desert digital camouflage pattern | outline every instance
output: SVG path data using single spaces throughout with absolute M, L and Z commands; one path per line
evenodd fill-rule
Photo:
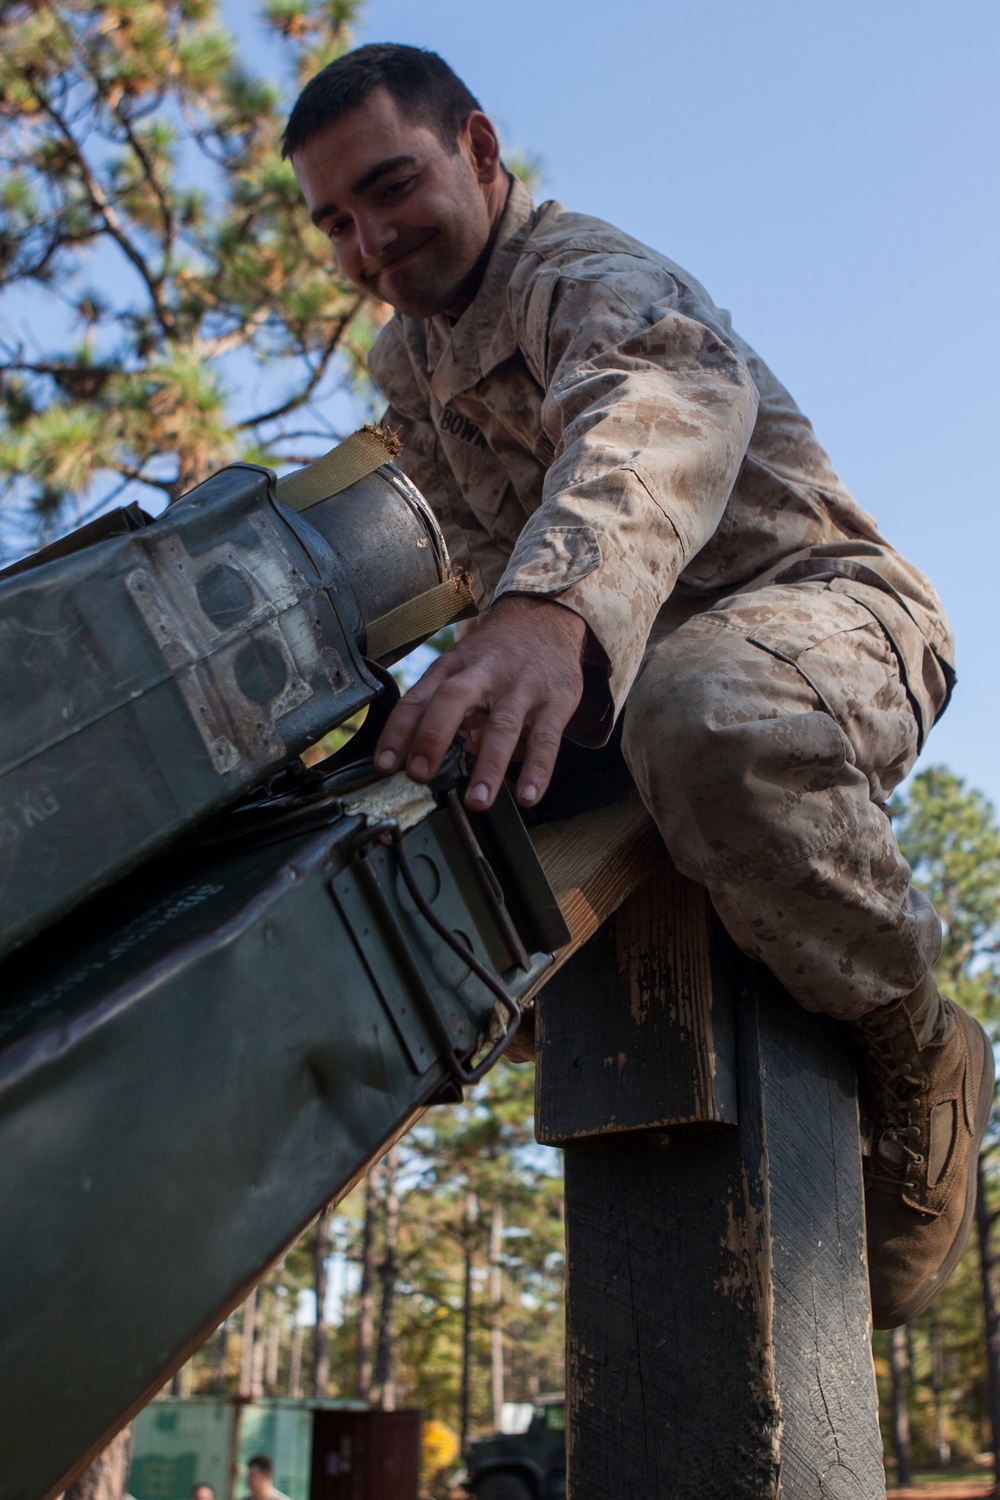
M 728 932 L 745 952 L 765 963 L 802 1005 L 849 1020 L 914 989 L 941 952 L 941 924 L 929 900 L 913 887 L 882 804 L 911 768 L 917 752 L 918 728 L 892 645 L 867 609 L 844 591 L 851 583 L 839 579 L 771 586 L 731 597 L 673 632 L 655 631 L 626 708 L 624 750 L 637 783 L 680 871 L 707 886 Z
M 582 615 L 591 632 L 585 699 L 567 732 L 584 743 L 601 743 L 627 699 L 626 750 L 634 775 L 680 869 L 706 885 L 740 946 L 766 961 L 795 996 L 811 1007 L 851 1017 L 912 989 L 937 954 L 940 937 L 933 910 L 913 889 L 880 803 L 908 769 L 954 683 L 951 628 L 928 580 L 893 549 L 836 476 L 806 417 L 697 281 L 670 261 L 607 224 L 532 200 L 515 180 L 479 294 L 459 320 L 393 318 L 372 350 L 371 372 L 391 406 L 386 419 L 404 441 L 400 464 L 433 504 L 455 563 L 472 571 L 480 607 L 510 591 L 550 596 Z
M 609 695 L 617 712 L 624 702 L 658 612 L 670 595 L 693 611 L 737 590 L 790 579 L 839 576 L 861 586 L 858 595 L 894 639 L 925 731 L 946 700 L 953 652 L 949 626 L 929 581 L 893 549 L 836 477 L 805 416 L 698 283 L 670 261 L 612 227 L 549 203 L 535 209 L 525 188 L 515 179 L 481 290 L 460 320 L 393 318 L 372 350 L 370 371 L 393 408 L 387 417 L 404 439 L 402 465 L 435 506 L 455 563 L 473 571 L 480 602 L 517 590 L 557 597 L 584 617 L 607 658 Z M 606 733 L 611 721 L 607 704 L 597 718 Z

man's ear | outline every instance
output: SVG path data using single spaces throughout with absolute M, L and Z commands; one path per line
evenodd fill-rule
M 484 184 L 492 182 L 501 168 L 499 139 L 492 123 L 482 111 L 473 110 L 465 121 L 460 143 L 465 146 L 478 179 Z

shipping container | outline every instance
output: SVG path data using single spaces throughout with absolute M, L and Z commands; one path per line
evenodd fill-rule
M 189 1500 L 193 1485 L 203 1482 L 212 1484 L 218 1500 L 238 1500 L 246 1493 L 245 1464 L 255 1453 L 266 1452 L 274 1461 L 274 1486 L 291 1500 L 310 1500 L 313 1441 L 313 1412 L 343 1411 L 366 1416 L 370 1410 L 365 1403 L 267 1398 L 250 1402 L 236 1398 L 193 1397 L 156 1399 L 137 1415 L 134 1425 L 134 1455 L 128 1490 L 135 1500 Z
M 417 1500 L 419 1477 L 422 1413 L 416 1410 L 381 1411 L 317 1410 L 313 1424 L 313 1455 L 310 1500 Z

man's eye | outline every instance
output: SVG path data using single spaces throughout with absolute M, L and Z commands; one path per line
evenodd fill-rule
M 340 237 L 345 232 L 349 225 L 349 221 L 343 219 L 339 219 L 331 222 L 327 229 L 328 238 L 333 239 Z
M 397 196 L 414 182 L 414 177 L 410 176 L 386 185 L 383 191 L 383 196 Z

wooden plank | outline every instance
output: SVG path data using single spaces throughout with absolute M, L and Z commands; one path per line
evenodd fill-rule
M 638 799 L 621 802 L 531 830 L 532 842 L 568 925 L 572 937 L 544 978 L 545 983 L 578 950 L 644 879 L 664 850 L 659 831 Z
M 542 1143 L 559 1144 L 593 1135 L 666 1127 L 691 1120 L 736 1122 L 737 1114 L 733 1028 L 730 1006 L 717 1006 L 711 966 L 707 897 L 702 889 L 679 877 L 662 850 L 645 881 L 620 907 L 616 917 L 546 987 L 538 1002 L 539 1053 L 536 1080 L 536 1135 Z
M 565 1142 L 569 1476 L 571 1500 L 685 1500 L 720 1494 L 735 1500 L 843 1500 L 870 1500 L 885 1494 L 867 1318 L 858 1118 L 850 1039 L 845 1030 L 794 1005 L 763 968 L 741 956 L 711 916 L 704 895 L 680 880 L 666 861 L 539 998 L 539 1136 Z M 668 1124 L 658 1088 L 687 1090 L 707 1102 L 706 1079 L 717 1089 L 720 1069 L 697 1054 L 714 1040 L 718 1056 L 729 1052 L 739 1103 L 739 1125 L 710 1119 Z M 597 1104 L 609 1110 L 601 1130 Z
M 738 1131 L 730 1127 L 691 1124 L 665 1134 L 630 1135 L 571 1145 L 566 1148 L 568 1493 L 572 1500 L 705 1500 L 774 1500 L 778 1493 L 780 1419 L 770 1352 L 760 1330 L 767 1322 L 767 1284 L 757 1254 L 766 1239 L 744 1170 Z
M 856 1072 L 852 1042 L 845 1028 L 827 1018 L 809 1014 L 791 1000 L 765 968 L 735 955 L 739 967 L 738 1044 L 741 1096 L 753 1092 L 759 1101 L 760 1134 L 766 1153 L 773 1274 L 775 1368 L 782 1419 L 782 1500 L 867 1500 L 885 1493 L 870 1334 Z M 717 945 L 729 944 L 719 931 Z

